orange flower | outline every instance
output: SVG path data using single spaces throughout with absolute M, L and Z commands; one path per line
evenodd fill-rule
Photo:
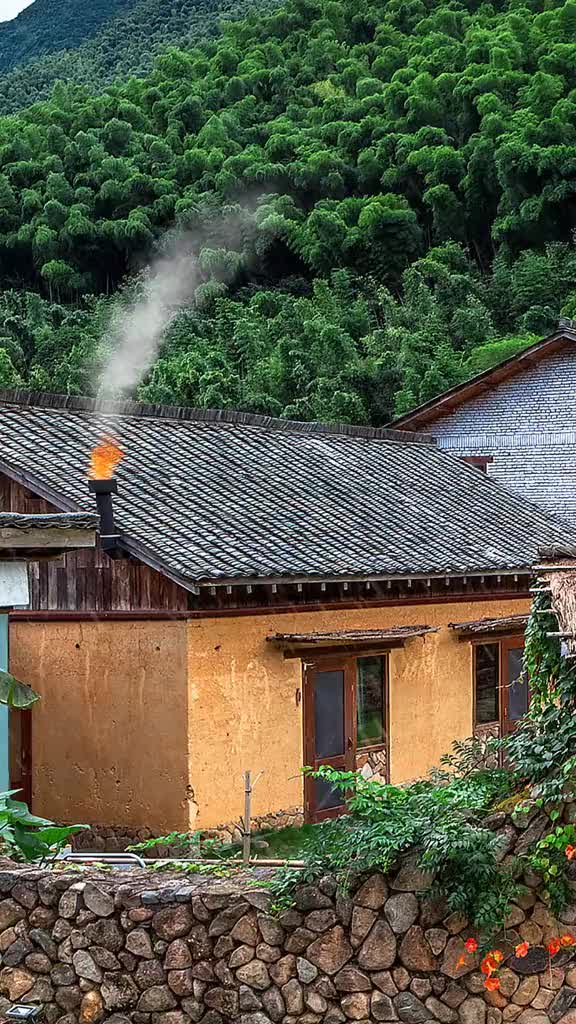
M 519 958 L 523 958 L 527 956 L 529 949 L 529 943 L 525 941 L 519 944 L 515 948 L 515 955 Z
M 576 847 L 570 844 L 565 848 L 565 854 L 569 861 L 573 861 L 576 857 Z
M 484 987 L 489 991 L 497 991 L 500 987 L 500 982 L 498 978 L 494 977 L 488 977 L 484 983 Z
M 560 937 L 562 938 L 560 940 L 562 946 L 568 947 L 572 946 L 576 944 L 576 939 L 570 934 L 567 933 Z
M 557 939 L 552 939 L 549 943 L 547 947 L 548 953 L 549 951 L 550 956 L 554 956 L 560 951 L 561 945 L 561 940 Z
M 503 961 L 504 957 L 503 953 L 499 950 L 494 950 L 488 955 L 491 955 L 496 962 L 498 964 L 499 964 Z
M 465 947 L 469 953 L 475 953 L 478 949 L 478 942 L 473 938 L 468 938 L 465 943 Z
M 466 957 L 463 954 L 459 959 L 456 966 L 458 968 L 465 967 L 467 963 Z
M 480 967 L 481 972 L 489 976 L 498 969 L 498 961 L 494 958 L 493 954 L 489 953 L 481 962 Z

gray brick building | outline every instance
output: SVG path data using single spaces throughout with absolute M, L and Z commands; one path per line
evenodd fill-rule
M 473 462 L 498 482 L 563 518 L 576 522 L 576 320 L 561 320 L 555 333 L 516 356 L 439 396 L 395 421 L 393 427 L 430 432 L 439 446 Z

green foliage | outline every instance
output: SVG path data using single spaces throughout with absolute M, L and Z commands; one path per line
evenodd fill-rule
M 160 846 L 164 846 L 181 849 L 198 858 L 212 858 L 221 856 L 224 845 L 221 840 L 205 838 L 201 831 L 193 832 L 173 832 L 165 836 L 152 838 L 126 847 L 129 852 L 145 852 L 156 849 Z
M 187 874 L 197 874 L 205 876 L 222 878 L 229 877 L 239 870 L 239 865 L 222 860 L 221 862 L 213 864 L 194 861 L 186 862 L 171 860 L 167 862 L 152 862 L 147 866 L 152 870 L 158 872 L 169 872 L 180 871 Z
M 39 695 L 27 684 L 18 681 L 14 676 L 9 673 L 4 671 L 0 671 L 0 704 L 17 709 L 28 709 L 40 699 Z
M 62 827 L 56 826 L 50 821 L 31 814 L 26 804 L 12 799 L 16 791 L 0 793 L 0 841 L 4 846 L 7 854 L 17 860 L 33 862 L 53 859 L 67 844 L 72 835 L 88 827 L 81 825 Z
M 576 827 L 572 824 L 558 826 L 552 831 L 544 836 L 536 845 L 529 858 L 530 865 L 535 872 L 542 877 L 544 888 L 542 895 L 549 903 L 555 915 L 559 914 L 570 902 L 572 894 L 569 886 L 567 874 L 568 861 L 566 855 L 566 847 L 574 844 L 576 840 Z
M 462 912 L 483 932 L 490 935 L 501 926 L 518 887 L 511 874 L 499 866 L 497 859 L 501 839 L 481 825 L 482 814 L 498 799 L 509 793 L 513 781 L 509 772 L 488 769 L 483 765 L 484 751 L 479 741 L 471 740 L 456 747 L 435 777 L 402 788 L 365 780 L 358 772 L 343 772 L 324 766 L 312 773 L 346 794 L 348 814 L 319 824 L 304 843 L 305 879 L 317 878 L 326 872 L 333 872 L 345 887 L 357 876 L 376 869 L 386 872 L 396 864 L 400 855 L 417 850 L 421 869 L 435 873 L 431 895 L 445 896 L 451 910 Z M 282 906 L 302 875 L 295 871 L 282 872 L 272 885 L 275 898 Z
M 530 679 L 531 697 L 529 713 L 512 735 L 504 743 L 506 757 L 517 776 L 530 784 L 532 793 L 542 805 L 559 803 L 576 797 L 576 717 L 574 710 L 576 703 L 576 665 L 574 661 L 563 657 L 559 638 L 546 635 L 558 630 L 556 619 L 550 608 L 549 594 L 536 594 L 526 632 L 524 667 Z
M 174 318 L 163 355 L 140 390 L 143 399 L 249 409 L 273 415 L 381 423 L 520 350 L 576 308 L 576 257 L 572 187 L 576 110 L 573 100 L 573 0 L 560 1 L 546 12 L 506 0 L 495 7 L 472 0 L 453 0 L 448 17 L 442 0 L 410 4 L 369 0 L 361 16 L 352 0 L 289 0 L 279 9 L 224 23 L 221 35 L 194 46 L 223 7 L 197 5 L 197 0 L 98 0 L 86 15 L 76 0 L 39 0 L 15 22 L 0 27 L 0 61 L 20 60 L 19 42 L 34 60 L 9 73 L 23 76 L 17 103 L 5 79 L 3 110 L 14 110 L 39 94 L 45 99 L 0 120 L 0 378 L 3 384 L 92 392 L 102 351 L 90 314 L 96 309 L 101 329 L 123 287 L 172 225 L 190 233 L 198 257 L 199 279 L 191 308 Z M 26 345 L 20 343 L 27 326 L 14 323 L 15 292 L 43 296 L 43 314 Z M 63 74 L 48 97 L 45 86 L 55 75 L 37 62 L 62 60 Z M 44 22 L 57 2 L 63 17 Z M 228 1 L 227 14 L 248 9 Z M 68 48 L 64 56 L 58 50 L 64 30 Z
M 74 48 L 97 31 L 105 22 L 130 4 L 130 0 L 93 0 L 82 9 L 83 17 L 76 0 L 35 0 L 33 8 L 20 16 L 0 25 L 0 71 L 5 71 L 32 57 L 66 48 Z
M 32 103 L 49 97 L 56 83 L 71 83 L 97 91 L 120 76 L 141 76 L 150 72 L 157 57 L 172 45 L 189 46 L 218 32 L 220 19 L 237 18 L 254 6 L 253 0 L 163 0 L 104 0 L 100 3 L 89 3 L 89 19 L 84 6 L 77 0 L 35 0 L 34 6 L 16 20 L 0 26 L 0 104 L 4 113 L 13 113 Z M 258 4 L 260 12 L 268 5 Z

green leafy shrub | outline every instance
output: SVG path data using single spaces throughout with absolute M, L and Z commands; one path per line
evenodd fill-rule
M 348 814 L 318 825 L 304 844 L 305 879 L 316 878 L 327 872 L 334 873 L 345 889 L 357 876 L 376 870 L 386 872 L 396 865 L 400 856 L 413 850 L 417 851 L 420 867 L 433 873 L 432 895 L 444 896 L 451 910 L 462 912 L 483 932 L 490 935 L 501 927 L 519 887 L 510 873 L 498 864 L 501 841 L 497 835 L 482 827 L 481 818 L 495 800 L 510 792 L 514 779 L 509 772 L 484 767 L 482 744 L 474 739 L 457 745 L 432 778 L 404 787 L 392 786 L 366 780 L 357 772 L 343 772 L 324 766 L 312 773 L 346 794 Z M 272 886 L 276 901 L 283 905 L 294 887 L 304 877 L 298 871 L 281 872 Z
M 128 851 L 139 852 L 150 852 L 161 846 L 175 848 L 198 858 L 217 857 L 221 856 L 225 848 L 223 842 L 217 838 L 205 838 L 202 832 L 198 831 L 190 832 L 175 832 L 159 837 L 154 837 L 126 847 Z

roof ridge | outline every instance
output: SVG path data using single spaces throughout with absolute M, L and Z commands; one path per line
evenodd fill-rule
M 295 421 L 242 411 L 208 409 L 137 402 L 132 400 L 105 399 L 30 391 L 22 389 L 0 389 L 0 405 L 19 405 L 25 407 L 90 412 L 121 416 L 131 416 L 180 421 L 235 424 L 241 426 L 255 426 L 287 432 L 324 435 L 338 435 L 409 442 L 434 443 L 432 435 L 386 427 L 375 427 L 342 423 L 326 423 L 318 421 Z

